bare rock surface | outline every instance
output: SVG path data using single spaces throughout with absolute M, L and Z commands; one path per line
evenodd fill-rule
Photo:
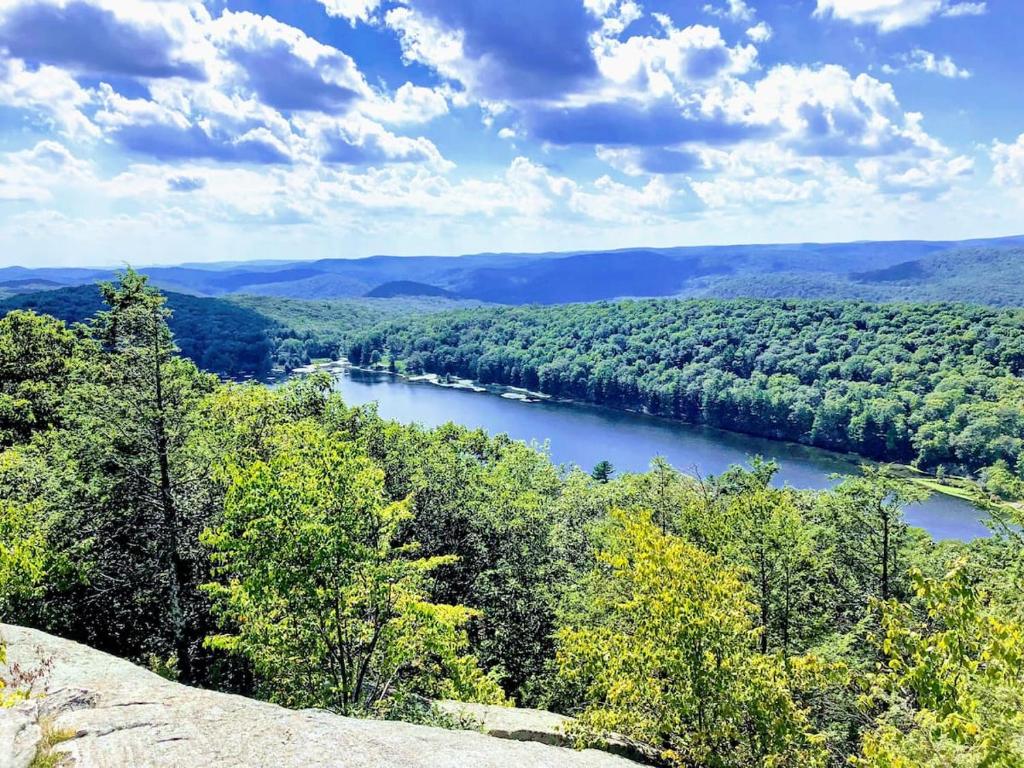
M 456 719 L 467 727 L 477 729 L 493 737 L 521 741 L 530 741 L 568 748 L 572 747 L 573 741 L 567 730 L 573 718 L 542 710 L 505 707 L 447 700 L 433 702 L 437 708 Z M 621 737 L 614 737 L 604 743 L 601 750 L 627 758 L 634 762 L 653 764 L 657 763 L 657 755 L 649 748 Z
M 33 630 L 0 624 L 0 634 L 8 644 L 8 662 L 26 667 L 44 662 L 50 665 L 44 697 L 14 710 L 0 710 L 0 755 L 30 755 L 41 734 L 36 725 L 42 718 L 50 729 L 73 735 L 54 748 L 79 768 L 385 768 L 626 768 L 636 764 L 620 757 L 593 750 L 576 751 L 543 743 L 504 740 L 469 731 L 452 731 L 402 723 L 353 719 L 318 711 L 295 711 L 247 698 L 186 687 L 164 679 L 130 663 L 79 644 Z M 10 768 L 22 768 L 27 762 L 11 762 Z
M 435 702 L 435 706 L 443 712 L 460 720 L 470 726 L 477 727 L 485 733 L 494 737 L 522 741 L 533 741 L 560 746 L 571 746 L 565 730 L 571 719 L 555 713 L 540 710 L 495 706 L 447 700 Z

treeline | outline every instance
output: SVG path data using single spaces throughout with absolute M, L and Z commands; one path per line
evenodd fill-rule
M 262 377 L 269 373 L 275 362 L 275 353 L 284 331 L 275 321 L 252 309 L 223 300 L 198 297 L 177 293 L 167 293 L 167 305 L 170 310 L 168 321 L 181 354 L 206 371 L 228 378 L 248 376 Z M 104 308 L 101 290 L 96 284 L 15 296 L 0 302 L 0 315 L 17 310 L 30 310 L 55 317 L 69 324 L 87 321 Z
M 349 408 L 319 376 L 275 388 L 221 383 L 176 353 L 163 298 L 132 272 L 103 290 L 108 308 L 74 331 L 53 318 L 15 311 L 0 322 L 0 619 L 36 626 L 129 658 L 188 683 L 258 695 L 285 705 L 449 725 L 429 701 L 450 698 L 545 707 L 575 716 L 574 734 L 585 744 L 618 734 L 638 743 L 657 764 L 686 767 L 1019 765 L 1024 759 L 1024 604 L 1018 586 L 1024 558 L 1019 519 L 1007 520 L 989 540 L 938 545 L 904 523 L 901 510 L 921 492 L 879 469 L 846 480 L 830 492 L 773 488 L 774 465 L 759 461 L 703 481 L 679 473 L 658 459 L 647 473 L 617 476 L 606 463 L 589 473 L 559 468 L 527 445 L 452 425 L 430 430 L 383 421 L 371 407 Z M 0 664 L 0 706 L 33 693 L 22 686 Z
M 349 341 L 356 335 L 382 322 L 455 308 L 464 303 L 435 298 L 405 297 L 382 299 L 304 300 L 264 296 L 233 296 L 222 300 L 257 314 L 274 324 L 269 333 L 273 347 L 273 359 L 275 364 L 289 371 L 318 358 L 335 358 L 345 350 Z
M 335 359 L 354 335 L 386 320 L 434 312 L 459 305 L 445 300 L 406 298 L 369 300 L 363 299 L 312 301 L 259 296 L 203 297 L 167 292 L 168 322 L 181 354 L 203 370 L 225 378 L 266 377 L 275 367 L 288 371 L 308 364 L 315 359 Z M 99 285 L 85 285 L 16 296 L 0 300 L 0 317 L 14 310 L 30 310 L 55 317 L 71 324 L 87 321 L 103 308 L 103 302 Z
M 372 330 L 350 344 L 349 358 L 362 365 L 390 359 L 411 372 L 449 373 L 485 382 L 526 387 L 552 395 L 652 413 L 773 438 L 779 438 L 889 461 L 912 462 L 925 469 L 976 472 L 988 467 L 1023 473 L 1024 420 L 1024 312 L 947 304 L 877 305 L 855 302 L 651 300 L 548 307 L 481 309 L 417 318 Z

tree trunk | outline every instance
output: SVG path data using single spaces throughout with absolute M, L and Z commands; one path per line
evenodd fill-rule
M 889 520 L 887 512 L 883 509 L 882 514 L 882 568 L 881 591 L 882 599 L 886 601 L 889 597 L 889 563 L 890 531 Z
M 766 654 L 768 650 L 769 614 L 769 593 L 766 557 L 763 549 L 760 554 L 760 607 L 762 631 L 760 639 L 760 650 L 762 654 Z
M 154 427 L 159 470 L 159 483 L 163 533 L 164 560 L 168 583 L 168 612 L 171 625 L 173 643 L 177 657 L 180 680 L 189 684 L 193 678 L 189 644 L 186 634 L 185 618 L 182 605 L 181 586 L 186 579 L 185 564 L 180 555 L 178 544 L 179 522 L 172 490 L 167 434 L 166 430 L 160 343 L 159 335 L 154 328 L 153 340 L 154 348 L 154 389 L 156 416 Z

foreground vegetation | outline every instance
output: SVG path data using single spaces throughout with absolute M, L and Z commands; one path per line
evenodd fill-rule
M 350 344 L 350 358 L 360 365 L 388 361 L 411 372 L 430 371 L 537 390 L 550 395 L 633 409 L 772 438 L 781 438 L 945 473 L 983 475 L 994 492 L 1010 498 L 1024 494 L 1024 312 L 955 305 L 874 305 L 854 302 L 730 301 L 682 301 L 670 300 L 587 304 L 548 308 L 479 309 L 417 318 L 368 331 Z
M 108 309 L 74 331 L 52 318 L 16 311 L 0 321 L 0 611 L 3 620 L 30 624 L 145 663 L 185 682 L 261 696 L 291 706 L 435 722 L 428 700 L 441 697 L 545 707 L 576 716 L 575 734 L 582 744 L 617 734 L 644 745 L 662 764 L 680 766 L 1012 766 L 1024 762 L 1024 602 L 1020 588 L 1024 551 L 1016 520 L 988 540 L 938 544 L 903 523 L 902 509 L 922 492 L 880 469 L 846 480 L 831 492 L 803 492 L 771 485 L 775 466 L 761 461 L 700 481 L 655 460 L 647 473 L 615 476 L 608 465 L 589 473 L 559 468 L 527 445 L 452 425 L 430 430 L 383 421 L 371 408 L 349 408 L 316 376 L 278 389 L 221 383 L 176 354 L 162 298 L 131 272 L 103 291 Z M 17 680 L 8 680 L 5 701 L 18 695 Z

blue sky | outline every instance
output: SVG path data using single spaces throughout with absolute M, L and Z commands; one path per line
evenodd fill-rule
M 516 251 L 723 243 L 974 237 L 1024 233 L 1024 45 L 1024 4 L 1018 0 L 515 0 L 0 0 L 0 263 L 36 266 Z

